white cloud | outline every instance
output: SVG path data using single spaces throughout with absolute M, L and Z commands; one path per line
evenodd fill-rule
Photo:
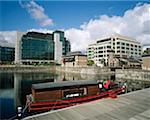
M 53 20 L 52 19 L 47 16 L 49 15 L 46 15 L 44 8 L 36 3 L 37 2 L 32 1 L 28 2 L 21 2 L 20 0 L 20 5 L 28 11 L 28 12 L 31 16 L 33 18 L 39 22 L 41 24 L 39 25 L 43 27 L 53 25 Z
M 70 40 L 71 44 L 72 51 L 80 50 L 85 51 L 89 43 L 95 43 L 97 39 L 105 36 L 110 35 L 114 33 L 119 33 L 119 34 L 128 36 L 136 39 L 142 43 L 143 44 L 150 44 L 150 4 L 140 4 L 136 6 L 132 9 L 126 11 L 122 17 L 120 16 L 114 16 L 110 17 L 106 15 L 102 15 L 98 18 L 96 19 L 92 19 L 89 21 L 81 25 L 79 29 L 75 28 L 72 28 L 65 30 L 65 36 Z M 7 31 L 3 32 L 0 32 L 0 43 L 3 42 L 5 42 L 14 43 L 15 35 L 15 31 L 11 32 L 12 31 Z M 27 31 L 34 31 L 46 33 L 50 33 L 54 32 L 52 30 L 44 29 L 31 29 Z M 44 9 L 41 7 L 39 7 L 40 10 Z M 37 18 L 39 17 L 37 14 Z
M 44 29 L 31 29 L 26 32 L 30 31 L 29 32 L 35 31 L 33 32 L 35 32 L 48 33 L 52 33 L 53 31 L 52 30 Z
M 96 19 L 92 19 L 89 21 L 85 23 L 80 26 L 80 29 L 73 28 L 66 30 L 66 37 L 71 41 L 72 49 L 73 51 L 78 50 L 84 50 L 87 48 L 88 44 L 93 43 L 99 38 L 116 33 L 134 38 L 141 42 L 143 44 L 150 44 L 150 4 L 139 4 L 132 9 L 126 11 L 122 17 L 120 16 L 114 16 L 110 17 L 106 15 L 102 15 L 98 18 Z
M 0 45 L 13 46 L 15 46 L 16 36 L 16 31 L 5 31 L 1 32 L 0 30 Z

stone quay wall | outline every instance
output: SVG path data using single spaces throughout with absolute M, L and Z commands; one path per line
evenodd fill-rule
M 116 72 L 116 79 L 120 80 L 118 79 L 130 80 L 128 79 L 133 80 L 148 81 L 150 82 L 150 70 L 135 69 L 123 69 L 125 70 L 121 69 L 116 69 L 115 74 Z
M 86 67 L 65 67 L 57 66 L 56 69 L 56 71 L 68 73 L 72 73 L 87 74 L 94 74 L 92 75 L 97 74 L 114 74 L 114 72 L 113 72 L 108 68 L 93 67 L 90 66 Z
M 0 66 L 0 73 L 7 72 L 15 72 L 19 73 L 26 72 L 55 72 L 55 66 Z

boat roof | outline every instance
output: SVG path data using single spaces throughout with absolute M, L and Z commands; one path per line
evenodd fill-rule
M 76 86 L 91 85 L 96 85 L 98 83 L 97 80 L 78 80 L 76 81 L 68 81 L 54 82 L 41 83 L 37 84 L 32 84 L 32 89 L 42 89 L 57 88 L 63 87 Z

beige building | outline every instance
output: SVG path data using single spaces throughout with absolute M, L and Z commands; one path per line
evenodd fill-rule
M 75 52 L 71 52 L 67 54 L 67 55 L 62 57 L 62 66 L 67 67 L 86 67 L 87 65 L 87 56 L 83 54 L 79 51 Z
M 132 57 L 127 57 L 129 58 L 125 57 L 120 57 L 114 54 L 114 53 L 113 49 L 112 52 L 111 50 L 108 58 L 108 66 L 111 67 L 119 67 L 134 68 L 141 68 L 142 64 L 142 60 L 140 59 L 136 59 Z
M 87 54 L 88 60 L 92 60 L 96 63 L 95 64 L 99 66 L 104 63 L 107 65 L 108 65 L 108 59 L 111 52 L 111 50 L 113 50 L 116 57 L 117 56 L 121 58 L 122 57 L 140 57 L 141 55 L 141 44 L 137 41 L 134 39 L 124 36 L 116 34 L 111 36 L 110 36 L 100 39 L 99 38 L 95 44 L 93 44 L 89 45 L 87 50 Z
M 144 52 L 142 57 L 143 63 L 143 67 L 142 65 L 143 69 L 147 69 L 150 70 L 150 48 L 147 48 Z

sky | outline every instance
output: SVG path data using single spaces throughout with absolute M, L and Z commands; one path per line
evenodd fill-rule
M 124 2 L 118 1 L 47 1 L 42 1 L 32 0 L 30 1 L 0 1 L 0 43 L 15 43 L 15 31 L 24 31 L 22 32 L 31 31 L 50 32 L 57 29 L 64 30 L 66 38 L 70 40 L 72 48 L 72 51 L 81 50 L 86 50 L 88 44 L 94 43 L 98 39 L 102 37 L 116 33 L 134 38 L 141 42 L 143 44 L 150 44 L 150 2 L 146 1 L 122 1 Z

